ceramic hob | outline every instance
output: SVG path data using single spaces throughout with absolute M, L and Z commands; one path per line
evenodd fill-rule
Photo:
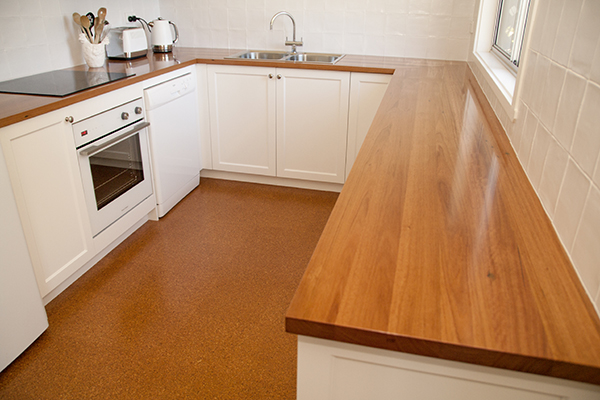
M 57 70 L 2 82 L 0 82 L 0 93 L 36 95 L 63 97 L 80 91 L 135 75 L 119 72 Z

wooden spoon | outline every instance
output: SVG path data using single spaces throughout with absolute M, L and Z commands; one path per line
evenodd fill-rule
M 87 35 L 90 42 L 91 43 L 93 43 L 92 37 L 91 33 L 89 29 L 90 25 L 90 22 L 87 16 L 86 17 L 85 15 L 80 17 L 80 23 L 82 27 L 85 31 Z
M 95 27 L 95 43 L 100 43 L 102 34 L 104 28 L 104 24 L 106 13 L 106 8 L 102 7 L 98 10 L 97 16 L 97 20 L 94 29 Z

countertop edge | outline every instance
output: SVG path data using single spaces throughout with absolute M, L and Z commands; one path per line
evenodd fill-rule
M 397 335 L 388 332 L 374 331 L 299 319 L 285 316 L 285 332 L 293 334 L 307 336 L 381 349 L 477 365 L 557 378 L 589 384 L 600 385 L 600 368 L 596 367 L 516 354 L 511 354 L 483 348 L 476 348 L 420 338 Z

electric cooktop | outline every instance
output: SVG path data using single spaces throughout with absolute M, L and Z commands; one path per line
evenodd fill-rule
M 134 73 L 129 74 L 120 72 L 92 71 L 81 71 L 57 70 L 7 81 L 0 82 L 0 93 L 36 95 L 62 97 L 94 87 L 135 75 Z

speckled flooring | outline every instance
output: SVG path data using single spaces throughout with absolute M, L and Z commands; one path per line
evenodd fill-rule
M 47 306 L 50 328 L 12 364 L 0 374 L 0 399 L 294 399 L 296 378 L 296 336 L 284 332 L 284 315 L 337 197 L 336 193 L 321 192 L 218 180 L 202 179 L 201 185 L 158 222 L 148 222 Z

